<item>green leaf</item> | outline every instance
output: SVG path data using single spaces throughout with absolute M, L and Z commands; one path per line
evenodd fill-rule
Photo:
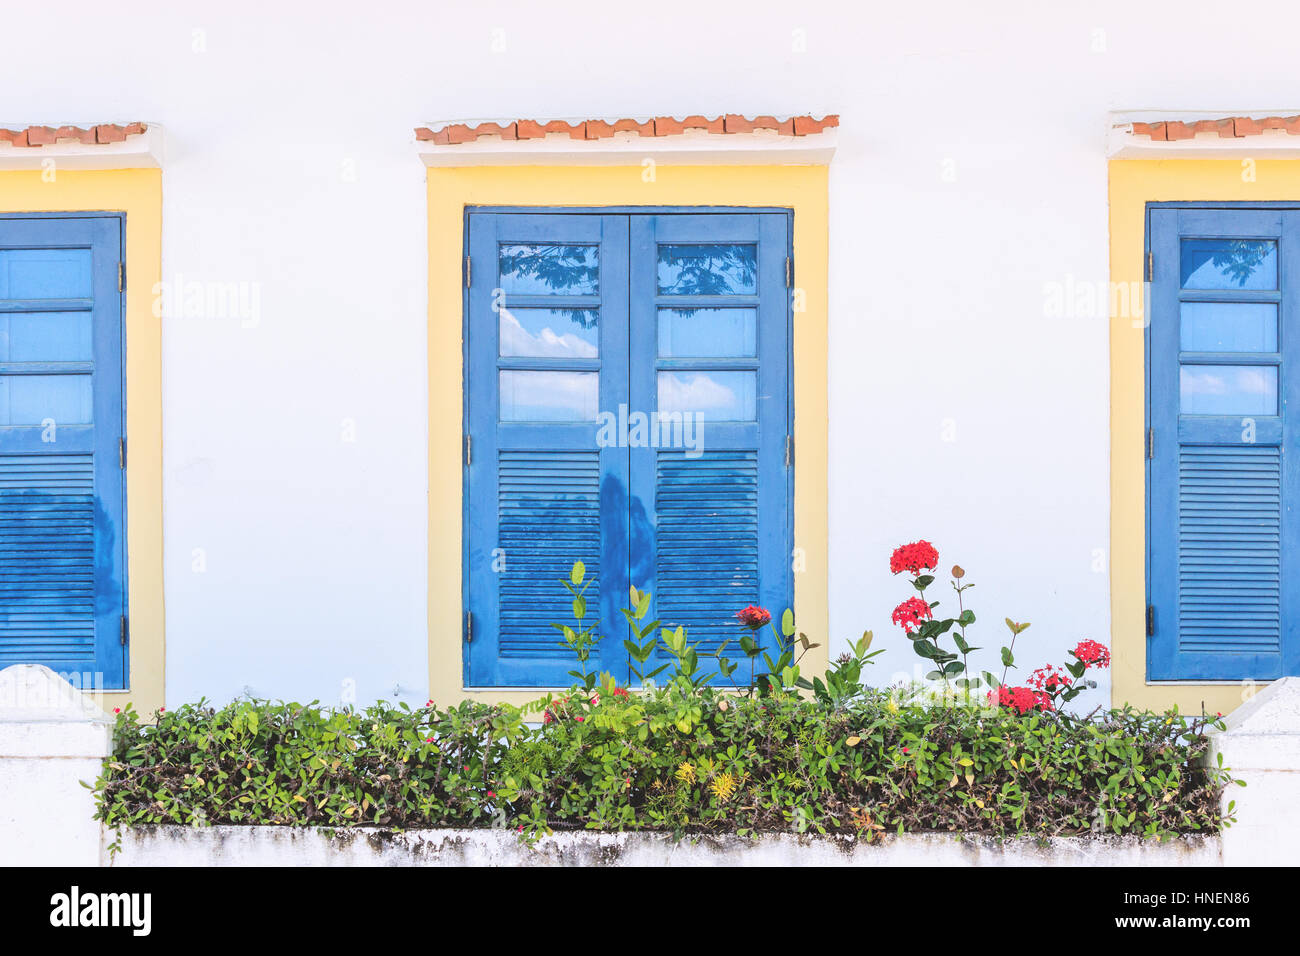
M 781 626 L 783 635 L 788 638 L 794 635 L 795 631 L 794 615 L 792 609 L 787 608 L 783 613 Z
M 585 566 L 583 562 L 579 560 L 574 562 L 570 575 L 570 580 L 575 586 L 581 584 L 585 575 Z

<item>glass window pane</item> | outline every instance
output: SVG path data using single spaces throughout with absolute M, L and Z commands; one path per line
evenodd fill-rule
M 756 416 L 756 373 L 752 371 L 667 371 L 657 373 L 658 412 L 662 413 L 689 412 L 704 421 L 754 421 Z
M 499 249 L 500 287 L 508 294 L 596 295 L 599 291 L 599 271 L 598 246 L 592 245 L 541 244 L 502 244 Z
M 0 313 L 0 361 L 15 362 L 44 361 L 90 361 L 93 357 L 93 346 L 91 332 L 91 312 Z
M 0 249 L 0 299 L 85 298 L 92 296 L 91 253 L 90 249 Z
M 593 372 L 525 370 L 502 370 L 499 375 L 500 387 L 500 420 L 505 421 L 564 422 L 595 421 L 597 416 L 599 373 Z
M 756 309 L 707 309 L 661 309 L 658 313 L 658 356 L 663 357 L 756 357 Z
M 1185 365 L 1180 368 L 1180 397 L 1181 413 L 1188 414 L 1229 415 L 1276 415 L 1278 408 L 1278 370 L 1276 366 L 1233 366 Z
M 1278 305 L 1270 303 L 1227 303 L 1185 302 L 1180 305 L 1181 321 L 1181 349 L 1185 351 L 1232 351 L 1277 352 L 1278 332 Z
M 517 308 L 509 309 L 501 308 L 499 312 L 500 356 L 552 357 L 557 358 L 594 358 L 598 356 L 598 310 Z
M 660 294 L 679 295 L 704 295 L 755 294 L 757 245 L 753 244 L 664 244 L 658 246 L 658 290 Z
M 1274 290 L 1278 288 L 1276 244 L 1274 240 L 1226 239 L 1183 239 L 1181 245 L 1181 284 L 1184 289 L 1229 289 Z
M 92 377 L 88 374 L 77 375 L 6 375 L 0 378 L 0 424 L 13 425 L 41 425 L 48 419 L 58 425 L 93 424 L 92 391 Z

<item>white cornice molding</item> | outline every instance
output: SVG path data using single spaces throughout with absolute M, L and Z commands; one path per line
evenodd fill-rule
M 17 147 L 0 140 L 0 170 L 39 170 L 47 167 L 48 162 L 52 160 L 56 169 L 83 170 L 104 170 L 138 168 L 162 168 L 164 152 L 164 131 L 160 125 L 147 122 L 145 132 L 127 136 L 123 142 L 98 144 L 84 144 L 70 140 L 34 147 Z M 0 128 L 11 124 L 0 123 Z M 16 124 L 21 128 L 29 124 Z
M 1222 137 L 1215 131 L 1201 131 L 1189 139 L 1162 141 L 1132 132 L 1134 123 L 1153 124 L 1167 122 L 1195 123 L 1204 120 L 1219 120 L 1235 117 L 1260 118 L 1300 116 L 1300 108 L 1268 110 L 1136 110 L 1111 112 L 1108 117 L 1106 154 L 1108 159 L 1161 159 L 1184 158 L 1194 159 L 1221 158 L 1289 159 L 1300 158 L 1300 137 L 1280 129 L 1270 129 L 1244 136 Z
M 829 165 L 837 144 L 836 129 L 832 128 L 798 137 L 769 130 L 729 133 L 710 133 L 699 129 L 666 136 L 643 136 L 634 131 L 622 132 L 598 140 L 574 140 L 568 133 L 558 132 L 528 140 L 506 140 L 490 134 L 464 144 L 439 145 L 427 140 L 411 139 L 422 162 L 428 167 L 450 167 L 538 165 L 642 166 L 648 161 L 666 165 Z M 435 130 L 447 125 L 447 120 L 423 125 Z M 458 121 L 471 125 L 492 120 Z

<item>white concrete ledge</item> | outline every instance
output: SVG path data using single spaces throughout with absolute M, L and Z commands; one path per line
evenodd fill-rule
M 113 866 L 697 866 L 915 866 L 938 867 L 987 866 L 1219 866 L 1223 858 L 1217 835 L 1187 835 L 1165 843 L 1133 837 L 1101 836 L 1001 840 L 993 837 L 932 833 L 881 836 L 871 844 L 849 838 L 766 834 L 755 840 L 732 835 L 688 837 L 679 841 L 663 833 L 598 833 L 590 831 L 557 833 L 529 847 L 510 829 L 432 829 L 397 832 L 374 828 L 333 830 L 260 826 L 216 826 L 208 828 L 159 825 L 122 830 L 120 853 L 104 861 Z M 104 844 L 111 843 L 116 834 L 106 830 Z
M 1300 824 L 1297 820 L 1297 810 L 1300 806 L 1300 678 L 1286 677 L 1271 684 L 1225 718 L 1226 730 L 1212 734 L 1207 761 L 1216 766 L 1220 755 L 1233 777 L 1246 783 L 1244 788 L 1231 784 L 1224 792 L 1225 811 L 1229 802 L 1236 802 L 1235 813 L 1238 822 L 1226 832 L 1225 861 L 1228 865 L 1293 865 L 1300 856 Z

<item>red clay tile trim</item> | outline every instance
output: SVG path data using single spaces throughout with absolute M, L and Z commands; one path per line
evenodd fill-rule
M 796 136 L 813 135 L 839 126 L 839 115 L 831 114 L 818 119 L 810 115 L 792 117 L 782 120 L 767 115 L 749 118 L 737 113 L 714 117 L 693 115 L 680 120 L 665 115 L 646 120 L 626 118 L 611 121 L 596 119 L 574 122 L 554 120 L 543 123 L 532 119 L 519 119 L 504 125 L 493 122 L 484 122 L 471 126 L 454 122 L 435 131 L 427 127 L 415 128 L 416 140 L 446 146 L 472 142 L 481 136 L 497 136 L 506 141 L 544 138 L 548 133 L 566 133 L 574 140 L 596 140 L 609 138 L 620 132 L 635 132 L 644 137 L 658 137 L 678 135 L 694 130 L 702 130 L 711 134 L 727 134 L 750 133 L 756 130 L 773 130 L 782 135 Z
M 101 124 L 85 128 L 70 126 L 55 128 L 44 126 L 31 126 L 17 130 L 0 128 L 0 141 L 21 148 L 50 146 L 62 141 L 74 140 L 83 145 L 105 144 L 125 141 L 128 136 L 142 134 L 147 128 L 145 124 L 138 122 L 124 125 Z
M 1216 133 L 1221 138 L 1240 138 L 1262 134 L 1265 130 L 1280 129 L 1291 135 L 1300 135 L 1300 115 L 1287 117 L 1277 116 L 1258 118 L 1239 116 L 1200 120 L 1190 124 L 1174 120 L 1151 123 L 1133 122 L 1132 135 L 1149 137 L 1154 142 L 1176 141 L 1192 139 L 1199 133 Z

